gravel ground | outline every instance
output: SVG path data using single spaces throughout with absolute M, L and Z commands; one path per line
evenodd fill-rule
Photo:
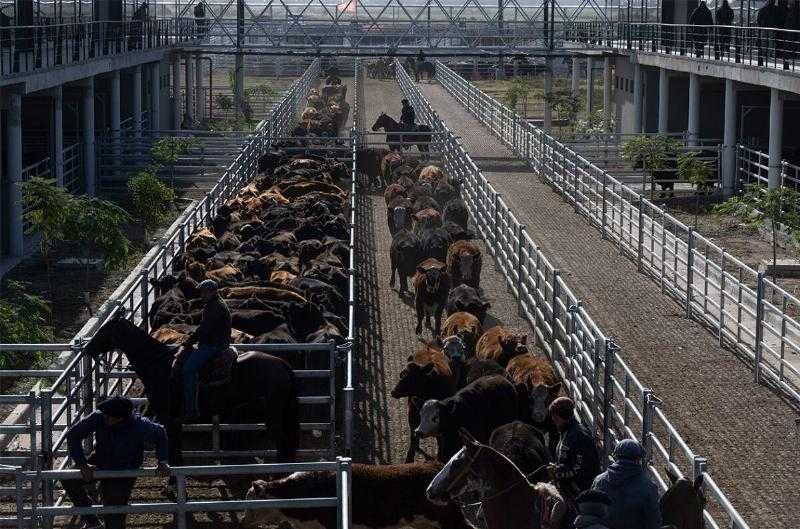
M 796 410 L 769 388 L 755 384 L 750 370 L 740 359 L 718 345 L 717 339 L 697 323 L 683 317 L 683 309 L 661 293 L 657 285 L 636 271 L 636 267 L 611 244 L 600 239 L 599 233 L 547 186 L 515 160 L 512 153 L 503 146 L 440 86 L 421 84 L 422 90 L 454 133 L 460 135 L 465 146 L 534 238 L 587 308 L 599 326 L 622 347 L 622 356 L 645 386 L 651 387 L 663 401 L 662 409 L 695 452 L 709 458 L 709 471 L 752 528 L 795 528 L 800 510 L 800 431 L 795 422 L 799 416 Z M 492 158 L 490 163 L 481 162 L 481 158 Z

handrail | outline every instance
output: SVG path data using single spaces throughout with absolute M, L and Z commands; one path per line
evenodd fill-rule
M 447 175 L 462 182 L 462 194 L 477 227 L 513 295 L 519 302 L 520 313 L 532 324 L 536 339 L 554 365 L 557 374 L 576 403 L 579 416 L 599 434 L 606 464 L 616 442 L 625 436 L 639 439 L 647 451 L 650 470 L 664 486 L 658 462 L 662 461 L 680 474 L 685 472 L 680 465 L 694 476 L 705 475 L 704 460 L 695 454 L 657 406 L 660 402 L 649 388 L 645 387 L 623 360 L 616 345 L 593 320 L 586 309 L 507 205 L 503 199 L 470 157 L 457 137 L 451 132 L 400 65 L 396 63 L 396 76 L 404 94 L 410 101 L 421 120 L 425 120 L 434 130 L 446 134 L 442 144 Z M 539 130 L 516 121 L 491 121 L 493 116 L 510 113 L 505 109 L 491 105 L 486 96 L 438 63 L 437 78 L 451 93 L 458 91 L 457 98 L 479 117 L 484 116 L 492 130 L 503 130 L 503 140 L 510 144 L 512 138 L 526 142 L 526 149 L 548 145 L 548 151 L 537 153 L 539 163 L 549 166 L 556 157 L 567 156 L 564 152 L 555 152 L 554 141 Z M 748 527 L 718 487 L 709 485 L 705 490 L 717 503 L 728 518 L 730 525 L 718 522 L 711 512 L 706 512 L 705 518 L 711 528 L 730 527 L 744 529 Z M 567 189 L 577 188 L 583 182 L 563 178 L 558 184 Z M 578 200 L 577 205 L 589 208 L 585 201 Z

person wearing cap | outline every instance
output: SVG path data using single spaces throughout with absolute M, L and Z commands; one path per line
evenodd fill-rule
M 198 371 L 206 363 L 230 346 L 231 322 L 231 316 L 230 311 L 218 292 L 218 286 L 216 282 L 210 279 L 206 279 L 197 286 L 204 304 L 201 322 L 197 328 L 190 336 L 184 346 L 187 348 L 196 343 L 196 348 L 184 362 L 181 371 L 184 388 L 184 418 L 192 418 L 198 415 L 197 391 L 198 383 Z
M 413 107 L 412 107 L 407 99 L 401 99 L 402 107 L 400 121 L 405 127 L 405 130 L 413 131 L 415 127 L 415 112 Z
M 165 477 L 169 475 L 167 434 L 164 427 L 134 413 L 134 406 L 130 399 L 118 395 L 99 404 L 96 411 L 79 421 L 66 431 L 66 438 L 69 455 L 81 473 L 83 479 L 67 479 L 61 481 L 65 492 L 76 507 L 87 507 L 93 504 L 87 485 L 94 484 L 94 470 L 109 471 L 132 470 L 142 468 L 145 447 L 154 445 L 158 461 L 158 474 Z M 127 505 L 136 478 L 110 478 L 99 480 L 99 491 L 103 505 Z M 126 514 L 110 514 L 103 516 L 106 529 L 121 529 L 125 527 Z M 82 516 L 82 526 L 86 529 L 102 527 L 96 516 Z M 83 441 L 92 435 L 96 438 L 94 452 L 87 458 L 82 446 Z
M 594 481 L 592 489 L 606 493 L 611 501 L 605 523 L 612 529 L 661 529 L 661 518 L 658 489 L 648 476 L 643 463 L 646 453 L 641 444 L 631 439 L 625 439 L 616 445 L 612 454 L 614 461 L 605 472 L 599 475 Z
M 610 498 L 604 492 L 592 490 L 588 490 L 580 494 L 576 499 L 578 514 L 575 520 L 574 525 L 575 529 L 611 529 L 605 523 L 605 521 L 610 503 Z
M 569 511 L 567 522 L 575 513 L 574 499 L 582 492 L 590 488 L 593 480 L 600 471 L 599 457 L 592 434 L 576 420 L 574 403 L 569 397 L 559 397 L 552 402 L 548 408 L 550 417 L 560 435 L 556 451 L 556 463 L 548 466 L 549 475 L 554 479 L 558 488 L 566 502 Z

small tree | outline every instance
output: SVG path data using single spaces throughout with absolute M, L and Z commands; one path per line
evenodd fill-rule
M 651 199 L 653 198 L 655 182 L 654 172 L 665 168 L 669 156 L 674 155 L 681 145 L 678 141 L 665 135 L 646 135 L 642 134 L 631 139 L 624 143 L 622 147 L 622 155 L 625 160 L 632 164 L 634 168 L 642 167 L 643 171 L 642 185 L 644 190 L 646 186 L 646 175 L 651 175 Z
M 67 238 L 77 243 L 82 247 L 85 261 L 84 271 L 85 275 L 84 292 L 85 299 L 88 305 L 90 258 L 94 255 L 101 255 L 105 270 L 119 270 L 126 264 L 129 253 L 129 242 L 123 230 L 124 225 L 132 220 L 131 216 L 122 208 L 110 202 L 96 198 L 83 196 L 75 199 L 70 209 L 65 231 Z
M 218 93 L 215 97 L 216 104 L 219 109 L 227 111 L 231 109 L 233 105 L 231 97 L 225 94 Z
M 132 177 L 128 182 L 128 188 L 131 200 L 134 216 L 141 221 L 144 227 L 146 238 L 148 231 L 154 230 L 168 215 L 175 202 L 175 193 L 173 188 L 163 183 L 150 170 L 143 170 Z
M 170 166 L 170 180 L 172 185 L 174 185 L 174 172 L 175 164 L 180 156 L 188 153 L 196 144 L 195 138 L 164 137 L 155 142 L 150 150 L 151 157 L 155 165 L 152 169 L 152 172 L 156 172 L 162 166 Z
M 27 292 L 24 284 L 16 281 L 8 281 L 4 286 L 0 300 L 0 339 L 7 343 L 49 343 L 53 341 L 52 325 L 48 325 L 51 315 L 50 306 L 45 299 Z M 19 353 L 0 352 L 0 369 L 37 368 L 49 354 L 43 352 Z
M 678 174 L 681 179 L 690 183 L 694 191 L 695 199 L 695 205 L 694 226 L 696 229 L 698 222 L 698 214 L 700 206 L 700 191 L 706 187 L 711 174 L 711 169 L 710 164 L 706 161 L 698 159 L 696 152 L 686 152 L 678 155 L 677 160 L 677 170 Z
M 64 237 L 63 229 L 69 207 L 73 197 L 63 188 L 58 186 L 55 180 L 35 177 L 27 182 L 21 183 L 24 219 L 27 224 L 26 234 L 35 234 L 39 236 L 39 249 L 45 264 L 48 283 L 48 296 L 53 302 L 52 266 L 51 255 L 56 246 Z
M 544 101 L 549 104 L 554 112 L 562 119 L 566 121 L 569 128 L 573 130 L 576 125 L 580 109 L 580 103 L 579 99 L 571 94 L 571 92 L 563 90 L 559 90 L 543 96 Z
M 800 225 L 800 214 L 798 211 L 798 200 L 800 200 L 800 193 L 788 187 L 781 186 L 779 187 L 765 190 L 760 201 L 759 208 L 770 221 L 772 234 L 773 266 L 773 281 L 776 281 L 777 255 L 777 224 L 785 224 L 790 230 L 797 229 Z
M 530 90 L 530 87 L 528 83 L 525 79 L 515 78 L 511 83 L 509 88 L 504 95 L 503 100 L 506 106 L 515 111 L 520 98 L 526 97 Z

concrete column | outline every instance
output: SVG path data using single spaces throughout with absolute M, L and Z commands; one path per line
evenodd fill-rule
M 87 78 L 83 87 L 81 110 L 81 122 L 83 146 L 83 157 L 85 184 L 85 190 L 86 194 L 91 196 L 95 194 L 95 100 L 94 77 Z
M 196 105 L 195 110 L 196 118 L 199 122 L 205 119 L 205 104 L 206 100 L 205 93 L 203 86 L 202 55 L 199 54 L 195 56 L 195 82 L 196 86 L 195 93 L 195 99 Z
M 552 129 L 552 107 L 547 98 L 552 95 L 553 81 L 552 62 L 548 59 L 546 62 L 546 66 L 544 78 L 544 96 L 545 94 L 544 111 L 543 128 L 548 131 Z
M 194 109 L 195 103 L 195 67 L 194 69 L 195 62 L 191 55 L 186 55 L 185 66 L 185 72 L 186 76 L 185 80 L 186 92 L 186 101 L 185 105 L 186 111 L 186 118 L 188 123 L 193 123 L 195 118 L 195 113 Z
M 110 103 L 111 115 L 111 124 L 112 134 L 115 141 L 113 150 L 115 155 L 115 165 L 118 164 L 121 156 L 121 74 L 120 70 L 113 71 L 111 82 L 111 99 Z
M 156 131 L 161 130 L 160 121 L 161 123 L 160 114 L 161 88 L 160 80 L 161 70 L 161 67 L 160 61 L 152 64 L 150 80 L 151 84 L 151 130 Z
M 669 78 L 667 69 L 663 68 L 660 68 L 659 73 L 659 95 L 658 118 L 658 132 L 661 134 L 666 134 L 668 130 L 669 98 Z
M 722 156 L 722 180 L 723 194 L 727 197 L 733 195 L 736 189 L 736 139 L 737 97 L 734 80 L 726 79 L 725 84 L 724 117 L 723 149 Z
M 770 91 L 770 110 L 769 133 L 769 165 L 768 188 L 775 188 L 781 185 L 782 142 L 783 136 L 783 110 L 784 104 L 779 89 L 772 88 Z
M 63 88 L 60 84 L 58 87 L 52 89 L 53 107 L 53 115 L 51 123 L 52 128 L 53 150 L 51 157 L 55 173 L 55 177 L 58 185 L 63 187 L 64 183 L 64 173 L 63 152 L 64 148 L 63 141 Z
M 572 63 L 571 89 L 571 95 L 574 97 L 578 97 L 579 85 L 579 72 L 580 66 L 578 57 L 574 55 Z
M 700 80 L 699 75 L 691 73 L 689 77 L 688 117 L 687 132 L 690 145 L 697 145 L 700 135 Z
M 134 129 L 134 133 L 137 138 L 141 137 L 142 127 L 141 128 L 142 102 L 142 69 L 141 65 L 137 65 L 133 69 L 132 93 L 133 101 Z
M 633 98 L 634 110 L 633 114 L 634 118 L 634 128 L 633 133 L 637 134 L 642 132 L 643 93 L 641 68 L 638 63 L 634 65 L 634 72 L 633 77 L 634 89 Z
M 613 84 L 611 64 L 611 57 L 605 57 L 603 67 L 603 95 L 604 119 L 608 124 L 613 117 L 612 110 L 612 102 Z
M 243 116 L 242 108 L 243 109 L 245 85 L 245 78 L 244 55 L 241 53 L 236 54 L 235 69 L 234 103 L 235 103 L 236 116 Z
M 594 86 L 593 69 L 593 60 L 591 57 L 587 57 L 586 64 L 586 110 L 587 114 L 591 114 L 593 107 L 593 90 Z
M 173 124 L 174 130 L 180 130 L 182 118 L 181 97 L 182 99 L 181 88 L 180 61 L 180 55 L 174 54 L 172 65 L 173 105 Z
M 22 194 L 19 184 L 22 176 L 22 95 L 14 92 L 6 92 L 8 122 L 7 129 L 7 151 L 8 155 L 7 166 L 8 171 L 9 239 L 11 256 L 24 256 L 24 244 Z

